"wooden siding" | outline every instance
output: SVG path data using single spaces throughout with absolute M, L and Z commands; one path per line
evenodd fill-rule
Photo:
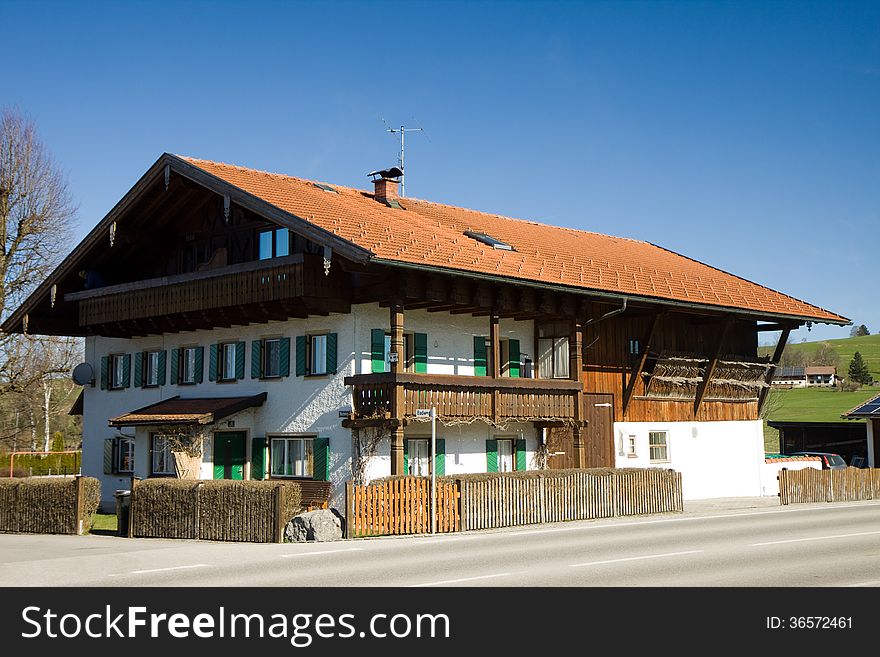
M 666 313 L 660 317 L 649 345 L 643 344 L 650 332 L 653 315 L 627 316 L 626 314 L 584 327 L 584 390 L 588 393 L 601 393 L 613 395 L 613 421 L 689 421 L 752 420 L 758 418 L 757 398 L 738 401 L 714 400 L 707 396 L 694 414 L 694 399 L 645 399 L 645 382 L 636 380 L 631 401 L 624 416 L 623 399 L 627 384 L 639 360 L 638 355 L 630 355 L 630 340 L 638 340 L 643 351 L 646 347 L 652 354 L 665 353 L 691 354 L 708 359 L 718 346 L 718 339 L 723 329 L 722 321 L 680 313 Z M 721 344 L 720 353 L 727 357 L 735 357 L 750 361 L 757 360 L 757 335 L 752 322 L 734 321 L 728 329 Z M 596 316 L 613 309 L 611 306 L 597 306 L 592 310 Z
M 576 405 L 582 403 L 580 385 L 577 381 L 456 376 L 448 375 L 379 373 L 346 377 L 345 384 L 353 386 L 353 419 L 380 418 L 410 419 L 416 417 L 416 410 L 435 406 L 439 417 L 445 419 L 466 419 L 480 417 L 496 421 L 548 421 L 576 419 Z M 402 387 L 401 408 L 395 408 L 396 391 Z

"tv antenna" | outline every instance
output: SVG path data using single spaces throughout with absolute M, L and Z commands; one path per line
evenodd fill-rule
M 386 130 L 393 135 L 395 134 L 399 134 L 400 146 L 398 161 L 398 166 L 402 173 L 400 185 L 400 196 L 405 197 L 405 169 L 404 165 L 405 153 L 405 133 L 410 132 L 423 131 L 423 128 L 407 128 L 402 125 L 398 128 L 390 127 L 384 119 L 382 119 L 387 127 Z

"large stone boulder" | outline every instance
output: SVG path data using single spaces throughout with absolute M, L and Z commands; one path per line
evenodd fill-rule
M 310 541 L 323 542 L 339 540 L 344 537 L 344 518 L 334 509 L 321 509 L 302 513 L 298 515 L 288 522 L 285 529 L 285 542 L 303 542 Z

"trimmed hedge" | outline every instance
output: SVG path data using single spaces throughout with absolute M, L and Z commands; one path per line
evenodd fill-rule
M 91 528 L 92 520 L 100 502 L 100 481 L 90 477 L 70 478 L 17 478 L 0 480 L 0 532 L 71 534 L 85 533 Z

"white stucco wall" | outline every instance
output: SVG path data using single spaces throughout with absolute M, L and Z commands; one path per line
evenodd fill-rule
M 700 422 L 618 422 L 614 424 L 616 467 L 657 467 L 673 469 L 682 473 L 683 498 L 690 499 L 762 495 L 761 470 L 764 460 L 763 434 L 760 420 L 748 421 Z M 649 456 L 649 431 L 668 431 L 668 463 L 651 463 Z M 636 457 L 626 456 L 628 435 L 636 435 Z
M 814 460 L 793 460 L 771 459 L 765 462 L 761 466 L 761 487 L 763 496 L 777 496 L 779 493 L 779 483 L 778 479 L 779 471 L 783 469 L 794 470 L 801 470 L 807 468 L 822 470 L 822 462 L 817 458 Z
M 344 483 L 351 475 L 351 431 L 342 427 L 338 411 L 351 408 L 351 390 L 344 385 L 344 376 L 371 372 L 371 329 L 390 327 L 389 310 L 374 304 L 354 305 L 351 314 L 284 321 L 131 339 L 93 338 L 86 339 L 86 360 L 95 370 L 95 385 L 85 387 L 83 427 L 84 437 L 83 472 L 102 481 L 102 499 L 107 508 L 115 508 L 114 490 L 129 488 L 130 478 L 103 474 L 103 440 L 119 435 L 135 436 L 135 476 L 149 476 L 149 428 L 109 428 L 108 419 L 171 397 L 214 397 L 253 395 L 264 391 L 269 394 L 264 405 L 223 419 L 214 429 L 227 429 L 227 422 L 234 421 L 234 430 L 247 433 L 246 456 L 250 460 L 252 438 L 272 433 L 311 433 L 330 438 L 331 476 L 334 493 L 330 504 L 341 509 L 344 503 Z M 422 311 L 407 311 L 404 330 L 428 334 L 428 373 L 473 375 L 473 336 L 489 334 L 489 318 Z M 111 353 L 134 353 L 155 349 L 168 350 L 166 385 L 155 388 L 100 389 L 101 357 Z M 447 459 L 447 472 L 485 472 L 485 441 L 491 430 L 481 422 L 463 427 L 440 428 L 438 436 L 447 439 L 447 453 L 461 452 Z M 338 333 L 337 374 L 317 377 L 295 377 L 295 336 L 324 331 Z M 278 336 L 291 337 L 291 376 L 274 380 L 251 380 L 251 340 Z M 245 341 L 245 379 L 227 383 L 208 382 L 208 345 L 228 341 Z M 195 385 L 170 385 L 170 349 L 197 344 L 204 347 L 203 383 Z M 500 321 L 501 336 L 520 340 L 522 353 L 533 356 L 533 322 Z M 391 472 L 387 441 L 371 466 L 371 476 L 385 476 Z M 212 445 L 210 430 L 203 447 L 202 478 L 213 478 Z M 519 425 L 499 434 L 515 436 L 522 427 L 530 446 L 529 464 L 533 457 L 535 439 L 532 425 Z M 422 430 L 416 425 L 406 432 Z M 244 475 L 249 476 L 249 462 Z

